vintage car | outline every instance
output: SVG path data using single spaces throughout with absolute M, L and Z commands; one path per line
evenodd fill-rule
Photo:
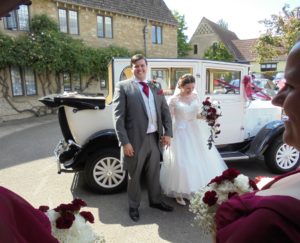
M 218 149 L 225 161 L 242 160 L 256 161 L 252 159 L 264 156 L 265 162 L 269 169 L 276 173 L 288 172 L 298 167 L 300 162 L 299 153 L 296 149 L 282 142 L 282 134 L 285 128 L 281 119 L 282 113 L 281 108 L 272 105 L 270 99 L 263 99 L 267 96 L 254 96 L 250 99 L 245 93 L 245 89 L 242 81 L 244 76 L 248 74 L 249 66 L 244 64 L 194 59 L 148 59 L 148 79 L 154 79 L 161 84 L 167 99 L 173 93 L 178 79 L 182 74 L 191 73 L 196 77 L 196 90 L 201 100 L 208 97 L 221 103 L 222 115 L 219 119 L 221 126 L 221 133 L 215 141 Z M 58 163 L 58 172 L 76 172 L 82 170 L 87 184 L 93 190 L 100 193 L 112 193 L 120 190 L 126 186 L 126 172 L 122 170 L 120 159 L 120 150 L 113 126 L 112 113 L 112 102 L 114 87 L 117 82 L 128 78 L 132 75 L 128 59 L 117 58 L 112 60 L 108 67 L 109 75 L 107 95 L 92 95 L 73 93 L 66 93 L 43 97 L 39 100 L 49 107 L 58 107 L 58 117 L 63 137 L 59 142 L 55 150 Z M 233 79 L 235 85 L 231 85 Z M 229 92 L 232 88 L 235 92 Z

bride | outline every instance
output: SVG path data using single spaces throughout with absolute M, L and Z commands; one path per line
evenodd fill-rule
M 173 136 L 170 147 L 166 148 L 164 152 L 164 161 L 161 168 L 160 181 L 163 192 L 168 196 L 176 198 L 177 203 L 181 205 L 186 205 L 184 198 L 189 200 L 199 189 L 207 185 L 211 179 L 223 172 L 227 167 L 214 145 L 209 150 L 207 143 L 209 136 L 209 127 L 205 121 L 197 119 L 197 115 L 200 113 L 201 103 L 198 98 L 197 94 L 194 90 L 195 86 L 195 79 L 191 74 L 186 74 L 179 78 L 176 91 L 169 101 L 169 106 L 173 122 Z

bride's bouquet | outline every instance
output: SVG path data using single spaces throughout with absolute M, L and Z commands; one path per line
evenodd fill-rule
M 212 146 L 213 141 L 214 143 L 214 138 L 217 138 L 221 131 L 220 129 L 220 125 L 217 121 L 217 120 L 221 115 L 221 109 L 220 102 L 216 101 L 210 101 L 210 97 L 207 97 L 202 103 L 202 110 L 200 113 L 200 117 L 204 118 L 210 128 L 210 135 L 208 139 L 208 146 L 210 150 Z
M 39 210 L 43 211 L 48 217 L 50 221 L 51 225 L 51 232 L 53 236 L 57 238 L 60 243 L 79 243 L 83 242 L 90 243 L 105 243 L 105 238 L 94 233 L 91 227 L 87 222 L 94 223 L 94 217 L 91 212 L 85 211 L 80 211 L 81 207 L 88 206 L 82 199 L 74 199 L 71 203 L 67 204 L 61 204 L 57 207 L 51 210 L 50 211 L 48 206 L 40 206 Z
M 224 171 L 221 176 L 218 176 L 211 180 L 208 185 L 195 194 L 191 201 L 189 209 L 191 212 L 195 214 L 194 220 L 201 228 L 204 232 L 209 233 L 214 233 L 216 229 L 215 220 L 215 216 L 217 209 L 221 203 L 227 200 L 231 197 L 236 194 L 240 195 L 257 189 L 255 182 L 246 176 L 242 174 L 238 171 L 232 168 L 231 168 Z

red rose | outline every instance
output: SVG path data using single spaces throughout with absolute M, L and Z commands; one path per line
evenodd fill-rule
M 79 210 L 81 208 L 76 205 L 70 204 L 60 204 L 57 208 L 53 209 L 57 212 L 65 212 L 69 211 L 74 212 Z
M 91 212 L 86 211 L 82 211 L 81 213 L 80 211 L 80 215 L 87 221 L 91 223 L 94 223 L 94 217 Z
M 211 114 L 216 114 L 216 109 L 214 107 L 210 107 L 208 110 L 208 112 L 213 113 Z
M 59 229 L 67 229 L 71 227 L 73 223 L 74 219 L 75 221 L 75 216 L 71 213 L 67 212 L 62 216 L 58 217 L 56 221 L 56 227 Z
M 249 182 L 250 188 L 251 186 L 254 190 L 258 190 L 258 188 L 254 180 L 250 179 L 249 178 Z
M 209 205 L 209 206 L 213 206 L 217 201 L 217 199 L 218 199 L 216 195 L 218 194 L 214 191 L 207 191 L 204 196 L 203 198 L 203 202 Z
M 39 210 L 45 213 L 46 212 L 50 209 L 49 208 L 48 206 L 41 206 L 40 205 Z
M 239 195 L 238 194 L 237 192 L 229 192 L 228 195 L 228 199 L 229 199 L 235 195 Z
M 87 206 L 86 202 L 84 200 L 77 198 L 73 200 L 72 203 L 72 204 L 77 205 L 79 205 L 81 207 Z
M 223 178 L 231 181 L 239 175 L 240 173 L 239 171 L 233 168 L 230 168 L 226 170 L 222 173 L 222 176 Z
M 201 103 L 205 106 L 211 106 L 211 102 L 207 99 Z
M 158 90 L 157 94 L 159 95 L 163 95 L 164 93 L 162 89 L 161 89 L 159 90 Z
M 223 177 L 221 176 L 216 176 L 215 178 L 210 181 L 208 185 L 214 183 L 220 184 L 223 180 Z

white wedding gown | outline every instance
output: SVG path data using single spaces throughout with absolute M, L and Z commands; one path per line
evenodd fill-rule
M 170 110 L 173 121 L 173 137 L 169 148 L 165 150 L 163 155 L 164 159 L 161 168 L 160 180 L 163 193 L 171 197 L 183 196 L 184 198 L 191 199 L 192 195 L 200 189 L 208 184 L 212 178 L 221 174 L 227 167 L 214 145 L 209 149 L 207 144 L 210 133 L 208 124 L 203 120 L 197 119 L 197 114 L 200 112 L 202 105 L 198 99 L 197 94 L 192 94 L 186 97 L 182 97 L 178 95 L 172 97 L 169 103 Z

